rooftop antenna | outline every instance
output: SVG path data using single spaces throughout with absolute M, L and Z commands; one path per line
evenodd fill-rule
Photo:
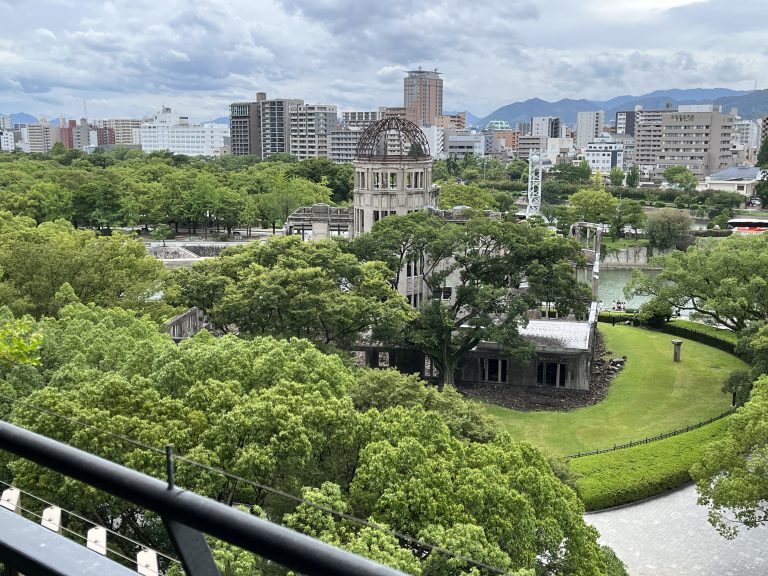
M 88 117 L 87 112 L 86 100 L 84 98 L 83 102 L 84 110 L 84 118 L 87 120 Z

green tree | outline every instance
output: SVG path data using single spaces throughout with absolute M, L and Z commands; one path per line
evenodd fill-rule
M 351 164 L 338 164 L 327 158 L 313 158 L 290 164 L 286 171 L 286 176 L 303 178 L 312 182 L 326 186 L 333 191 L 333 202 L 346 202 L 351 199 L 353 186 L 353 168 Z
M 634 232 L 635 238 L 637 241 L 637 230 L 645 225 L 647 218 L 642 206 L 637 200 L 625 199 L 621 201 L 617 211 L 616 221 L 613 229 L 614 236 L 622 236 L 624 227 L 629 226 Z
M 440 207 L 444 209 L 450 209 L 456 206 L 467 206 L 481 210 L 487 209 L 494 210 L 498 210 L 498 205 L 491 191 L 485 188 L 481 188 L 475 184 L 462 184 L 447 182 L 441 185 L 440 194 Z
M 640 172 L 638 166 L 634 163 L 630 168 L 627 174 L 626 179 L 626 185 L 631 188 L 635 188 L 639 186 L 640 180 Z
M 768 169 L 768 138 L 763 138 L 760 148 L 757 155 L 756 161 L 756 165 L 763 168 Z
M 151 239 L 158 240 L 162 241 L 163 246 L 166 246 L 166 240 L 174 238 L 174 233 L 171 227 L 166 224 L 162 223 L 157 225 L 151 233 Z
M 39 350 L 43 338 L 37 329 L 34 321 L 30 318 L 14 319 L 7 309 L 0 309 L 0 373 L 15 365 L 26 364 L 39 364 Z
M 609 175 L 609 179 L 612 186 L 622 186 L 624 182 L 625 175 L 623 170 L 617 166 L 612 168 Z
M 672 307 L 691 310 L 699 315 L 735 331 L 745 330 L 752 322 L 765 322 L 768 318 L 768 235 L 750 237 L 744 236 L 733 236 L 717 241 L 702 242 L 691 247 L 685 252 L 676 251 L 653 259 L 652 264 L 662 270 L 654 277 L 634 270 L 632 279 L 625 289 L 627 295 L 646 295 L 665 302 Z
M 686 211 L 670 208 L 664 208 L 647 214 L 646 236 L 651 246 L 660 250 L 671 248 L 675 246 L 686 238 L 690 233 L 692 222 L 690 217 Z
M 755 194 L 760 201 L 762 207 L 764 208 L 768 207 L 768 172 L 763 172 L 763 176 L 761 180 L 756 184 L 755 189 Z M 768 143 L 768 137 L 764 140 Z
M 402 217 L 403 226 L 395 225 L 379 228 L 355 240 L 362 258 L 366 249 L 370 249 L 371 257 L 378 257 L 385 245 L 396 247 L 387 261 L 400 266 L 407 261 L 425 264 L 415 267 L 427 290 L 426 301 L 420 306 L 418 315 L 410 325 L 406 338 L 430 356 L 439 369 L 441 382 L 452 384 L 455 370 L 462 356 L 482 341 L 497 341 L 506 353 L 519 355 L 521 359 L 530 357 L 530 348 L 518 335 L 518 326 L 523 321 L 529 308 L 538 307 L 539 281 L 569 287 L 559 304 L 563 313 L 581 310 L 581 292 L 572 273 L 560 278 L 568 266 L 561 266 L 562 262 L 580 260 L 580 254 L 572 241 L 556 237 L 543 228 L 519 225 L 514 222 L 491 220 L 482 217 L 472 218 L 464 225 L 448 225 L 434 215 L 413 215 Z M 525 279 L 533 289 L 523 292 L 518 289 Z M 450 300 L 443 297 L 449 287 L 451 293 Z
M 663 176 L 666 181 L 686 191 L 691 191 L 695 189 L 698 184 L 698 179 L 686 166 L 671 166 L 664 170 Z
M 764 375 L 755 382 L 748 402 L 729 418 L 728 427 L 725 435 L 708 446 L 701 460 L 690 471 L 697 484 L 699 504 L 709 506 L 709 520 L 724 537 L 733 538 L 737 535 L 739 527 L 750 528 L 768 524 L 768 471 L 765 464 L 768 459 L 768 434 L 765 424 L 768 419 L 768 376 Z
M 597 223 L 609 223 L 614 221 L 618 209 L 619 201 L 609 192 L 603 189 L 584 189 L 572 194 L 569 198 L 569 205 L 574 211 L 577 220 L 581 221 Z
M 183 284 L 179 293 L 187 305 L 198 306 L 209 312 L 211 320 L 222 328 L 235 324 L 242 331 L 255 335 L 274 335 L 282 337 L 304 337 L 326 346 L 349 346 L 366 331 L 373 330 L 373 338 L 390 339 L 414 313 L 405 301 L 391 286 L 389 269 L 381 262 L 360 263 L 352 254 L 344 254 L 336 243 L 329 241 L 303 242 L 296 236 L 274 238 L 267 244 L 256 243 L 231 256 L 222 256 L 221 265 L 206 262 L 202 268 L 180 274 Z
M 92 231 L 76 230 L 70 224 L 60 220 L 35 226 L 34 222 L 25 218 L 0 217 L 0 305 L 7 305 L 16 313 L 30 313 L 36 317 L 56 312 L 54 296 L 63 284 L 68 283 L 81 301 L 113 306 L 130 307 L 144 306 L 147 298 L 158 290 L 164 273 L 162 263 L 147 255 L 144 244 L 122 234 L 98 237 Z

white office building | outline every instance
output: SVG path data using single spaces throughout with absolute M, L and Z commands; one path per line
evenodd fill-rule
M 468 154 L 483 156 L 485 152 L 485 136 L 482 132 L 478 132 L 467 129 L 449 129 L 444 132 L 443 148 L 444 157 L 456 156 L 457 158 L 462 159 Z
M 172 111 L 170 107 L 163 107 L 154 117 L 151 121 L 141 124 L 139 131 L 140 142 L 143 151 L 148 152 L 167 150 L 173 153 L 194 156 L 218 156 L 222 153 L 229 138 L 229 126 L 225 124 L 191 124 L 187 116 L 180 116 Z
M 4 131 L 8 130 L 9 131 L 13 131 L 13 124 L 10 115 L 0 115 L 0 130 Z
M 4 129 L 0 129 L 0 150 L 7 152 L 12 152 L 15 148 L 15 141 L 14 134 L 12 130 Z
M 433 125 L 428 125 L 426 126 L 421 126 L 420 129 L 425 136 L 430 150 L 431 157 L 434 159 L 444 158 L 444 137 L 445 131 L 442 127 Z
M 615 141 L 609 137 L 601 137 L 587 144 L 584 156 L 593 173 L 598 172 L 605 176 L 609 175 L 612 168 L 618 167 L 623 169 L 624 159 L 624 151 L 623 143 Z
M 739 144 L 743 146 L 757 149 L 760 145 L 760 123 L 756 120 L 739 120 L 734 123 L 734 139 Z

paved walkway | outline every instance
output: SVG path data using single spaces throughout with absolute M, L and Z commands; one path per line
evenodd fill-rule
M 736 540 L 727 540 L 721 537 L 707 521 L 707 508 L 697 505 L 695 487 L 691 485 L 663 496 L 630 506 L 586 515 L 586 520 L 601 532 L 600 542 L 610 546 L 625 563 L 631 576 L 747 576 L 768 575 L 768 526 L 750 530 L 741 530 Z

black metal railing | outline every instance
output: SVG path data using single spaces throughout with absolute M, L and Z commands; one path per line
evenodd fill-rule
M 624 449 L 646 444 L 675 436 L 697 429 L 733 414 L 741 404 L 739 404 L 720 414 L 703 421 L 698 422 L 672 431 L 654 436 L 628 442 L 621 444 L 616 444 L 612 447 L 585 452 L 581 452 L 565 456 L 566 459 L 572 459 L 611 452 Z
M 306 575 L 370 576 L 405 576 L 401 572 L 260 518 L 243 513 L 224 504 L 179 488 L 173 484 L 172 461 L 169 457 L 169 477 L 167 482 L 152 477 L 0 420 L 0 449 L 11 453 L 152 511 L 161 516 L 186 573 L 191 576 L 219 576 L 203 534 L 210 535 Z M 53 574 L 42 569 L 47 555 L 41 548 L 37 572 L 25 564 L 28 574 Z M 15 556 L 6 550 L 0 548 L 0 561 L 11 563 Z

